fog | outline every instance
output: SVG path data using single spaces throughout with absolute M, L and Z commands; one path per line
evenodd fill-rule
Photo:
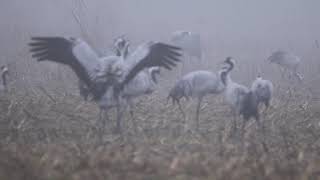
M 0 10 L 0 25 L 1 29 L 0 42 L 0 62 L 12 64 L 16 69 L 18 64 L 27 65 L 18 70 L 23 76 L 30 77 L 44 67 L 55 67 L 55 65 L 35 65 L 28 52 L 27 43 L 31 36 L 48 35 L 57 35 L 82 37 L 86 40 L 101 53 L 107 52 L 110 48 L 114 38 L 125 33 L 134 45 L 149 40 L 168 41 L 172 32 L 178 30 L 185 30 L 200 33 L 206 61 L 209 66 L 214 66 L 226 56 L 234 56 L 240 63 L 239 69 L 245 69 L 252 66 L 246 64 L 246 62 L 263 62 L 273 51 L 281 49 L 291 51 L 301 57 L 306 62 L 316 61 L 319 56 L 315 43 L 315 39 L 320 39 L 320 19 L 320 1 L 314 0 L 303 1 L 299 0 L 267 0 L 263 1 L 249 0 L 227 1 L 207 0 L 196 1 L 168 0 L 157 1 L 153 0 L 64 0 L 31 0 L 27 1 L 13 0 L 2 0 Z M 30 68 L 35 66 L 38 70 L 30 70 Z
M 0 0 L 0 179 L 30 179 L 35 180 L 70 179 L 74 180 L 91 179 L 207 179 L 318 179 L 320 170 L 320 122 L 320 47 L 320 0 L 131 0 Z M 103 97 L 85 101 L 79 92 L 79 81 L 71 68 L 50 61 L 38 62 L 31 55 L 28 44 L 33 36 L 54 36 L 81 37 L 101 55 L 110 53 L 115 38 L 125 35 L 133 47 L 150 40 L 169 42 L 172 33 L 179 30 L 193 32 L 198 39 L 200 33 L 203 60 L 182 56 L 177 68 L 168 71 L 162 68 L 155 88 L 146 74 L 133 83 L 134 87 L 128 89 L 133 94 L 114 93 L 109 85 Z M 94 80 L 82 88 L 96 95 L 101 93 L 103 83 L 115 85 L 115 81 L 104 80 L 110 73 L 101 73 L 90 65 L 85 68 Z M 294 69 L 301 59 L 299 71 L 289 74 L 281 73 L 277 64 L 268 62 L 267 58 L 277 50 L 278 57 L 291 57 L 291 63 L 282 62 L 283 66 L 287 65 Z M 225 72 L 217 78 L 210 72 L 197 72 L 189 79 L 185 78 L 174 88 L 175 83 L 185 74 L 194 70 L 207 70 L 217 73 L 229 55 L 235 60 L 234 70 L 231 62 Z M 259 90 L 249 89 L 258 75 L 272 83 L 260 80 Z M 170 89 L 177 92 L 171 104 Z M 117 66 L 115 71 L 117 78 L 122 69 Z M 246 120 L 245 115 L 253 115 L 256 119 Z M 166 58 L 174 59 L 172 54 L 167 52 Z M 221 79 L 226 86 L 220 91 Z M 41 51 L 34 43 L 35 51 Z M 8 74 L 8 86 L 4 83 Z M 8 65 L 8 72 L 2 67 Z M 83 73 L 82 68 L 73 63 Z M 235 83 L 228 80 L 230 76 Z M 117 131 L 121 125 L 122 132 Z

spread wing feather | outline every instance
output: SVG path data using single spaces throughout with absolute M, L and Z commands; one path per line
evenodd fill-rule
M 79 79 L 86 83 L 95 98 L 100 98 L 104 93 L 107 87 L 105 82 L 94 82 L 94 79 L 101 67 L 101 63 L 97 55 L 91 48 L 87 43 L 79 39 L 72 38 L 68 39 L 63 37 L 32 37 L 31 41 L 28 45 L 30 46 L 30 52 L 32 53 L 32 57 L 37 59 L 39 61 L 44 61 L 46 60 L 67 65 L 75 72 Z
M 126 73 L 122 82 L 120 82 L 119 90 L 122 90 L 124 85 L 128 83 L 130 81 L 141 71 L 145 68 L 154 67 L 163 67 L 171 71 L 172 67 L 176 66 L 176 63 L 180 61 L 179 57 L 181 56 L 180 52 L 180 48 L 167 44 L 161 43 L 157 43 L 149 42 L 151 43 L 144 44 L 137 48 L 137 50 L 129 57 L 128 62 L 129 67 L 127 68 L 130 70 Z

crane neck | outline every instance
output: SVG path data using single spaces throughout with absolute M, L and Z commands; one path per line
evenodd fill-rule
M 234 82 L 232 80 L 229 73 L 231 71 L 225 71 L 223 72 L 222 72 L 220 76 L 222 83 L 226 86 L 227 86 L 232 83 Z
M 230 61 L 226 61 L 226 64 L 230 65 L 229 66 L 227 69 L 228 72 L 232 71 L 234 68 L 234 63 Z
M 149 73 L 151 78 L 151 81 L 156 84 L 158 83 L 157 76 L 157 74 L 160 74 L 160 71 L 156 69 L 149 69 Z
M 222 71 L 220 76 L 222 83 L 226 86 L 227 86 L 231 83 L 233 82 L 230 76 L 230 72 L 234 69 L 234 64 L 229 58 L 224 62 L 228 65 L 230 65 L 227 68 Z
M 5 88 L 7 85 L 7 81 L 8 71 L 4 71 L 1 75 L 2 80 L 2 84 Z
M 129 51 L 129 44 L 125 45 L 124 47 L 120 48 L 116 48 L 116 55 L 122 57 L 124 59 L 126 59 L 128 57 Z

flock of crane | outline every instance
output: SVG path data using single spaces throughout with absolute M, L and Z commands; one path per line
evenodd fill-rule
M 133 113 L 134 99 L 143 95 L 150 94 L 155 91 L 157 82 L 157 77 L 160 73 L 161 68 L 172 70 L 181 60 L 182 54 L 185 53 L 201 58 L 200 36 L 190 32 L 179 31 L 173 34 L 172 44 L 151 41 L 140 45 L 133 51 L 130 50 L 130 43 L 126 38 L 122 37 L 117 38 L 114 42 L 115 54 L 101 57 L 83 40 L 78 38 L 50 37 L 32 37 L 29 44 L 32 57 L 40 61 L 46 60 L 66 65 L 70 67 L 76 74 L 79 80 L 78 84 L 80 94 L 85 101 L 90 100 L 96 101 L 100 109 L 99 118 L 96 125 L 98 129 L 104 129 L 107 121 L 109 119 L 108 112 L 111 108 L 116 108 L 117 114 L 116 132 L 121 132 L 121 124 L 122 116 L 128 107 L 133 121 Z M 172 100 L 173 104 L 177 103 L 185 119 L 185 114 L 181 108 L 180 99 L 197 99 L 196 114 L 196 130 L 199 126 L 199 114 L 201 103 L 206 95 L 211 94 L 224 94 L 225 102 L 230 105 L 231 110 L 233 114 L 233 126 L 236 130 L 237 124 L 237 118 L 242 116 L 244 120 L 241 127 L 242 131 L 246 122 L 251 118 L 255 119 L 259 127 L 261 127 L 259 113 L 259 104 L 264 104 L 268 109 L 272 97 L 273 87 L 271 81 L 263 79 L 260 75 L 255 79 L 250 88 L 233 81 L 230 74 L 236 64 L 232 57 L 227 57 L 219 71 L 217 73 L 209 71 L 199 70 L 188 73 L 177 81 L 169 92 L 167 100 Z M 300 61 L 298 57 L 283 51 L 275 51 L 268 59 L 271 63 L 275 63 L 279 65 L 299 80 L 302 80 L 302 76 L 297 71 Z M 8 66 L 1 66 L 2 89 L 7 89 Z

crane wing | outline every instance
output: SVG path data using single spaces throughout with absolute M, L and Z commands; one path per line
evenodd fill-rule
M 170 45 L 162 43 L 158 43 L 150 42 L 139 46 L 127 59 L 125 65 L 127 70 L 122 80 L 119 85 L 118 90 L 122 90 L 124 85 L 128 83 L 141 71 L 146 68 L 158 66 L 159 67 L 163 67 L 171 71 L 172 67 L 176 66 L 176 63 L 180 61 L 179 57 L 181 56 L 180 52 L 180 48 Z
M 46 60 L 67 65 L 75 72 L 79 79 L 86 83 L 94 97 L 97 98 L 101 97 L 104 93 L 107 87 L 106 85 L 107 81 L 95 81 L 101 70 L 103 68 L 98 56 L 94 50 L 84 41 L 80 39 L 71 38 L 69 39 L 62 37 L 32 37 L 29 46 L 31 47 L 30 52 L 32 53 L 32 57 L 36 58 L 39 61 L 44 61 Z

